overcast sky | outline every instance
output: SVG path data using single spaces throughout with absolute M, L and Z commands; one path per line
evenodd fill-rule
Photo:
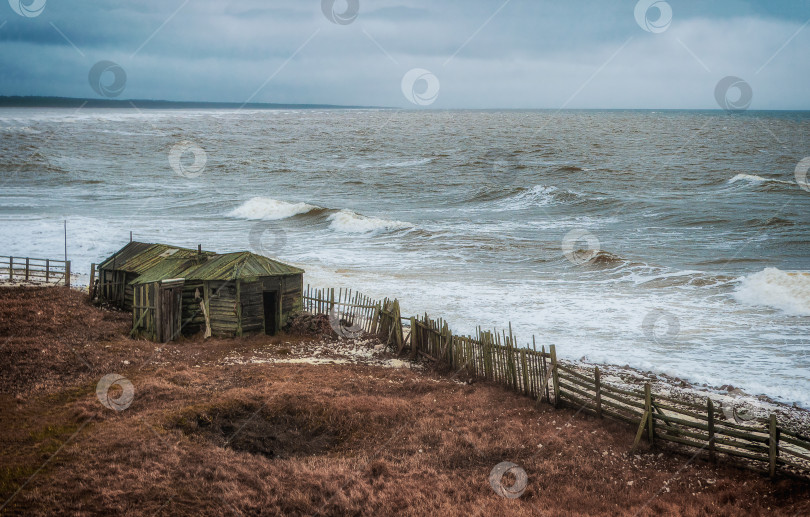
M 131 2 L 104 0 L 11 0 L 0 4 L 0 94 L 134 99 L 341 104 L 441 108 L 718 108 L 715 87 L 727 75 L 739 78 L 751 87 L 750 109 L 810 109 L 810 2 L 803 0 L 642 1 L 628 0 L 490 0 L 284 0 L 142 0 Z M 728 91 L 731 102 L 746 96 L 744 86 Z M 101 61 L 115 62 L 97 67 L 96 79 L 89 79 L 93 66 Z

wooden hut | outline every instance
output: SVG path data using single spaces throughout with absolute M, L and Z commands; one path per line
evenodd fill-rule
M 200 255 L 214 255 L 210 252 L 177 247 L 164 244 L 157 244 L 137 242 L 131 242 L 99 264 L 98 269 L 98 288 L 95 292 L 98 299 L 128 311 L 132 309 L 132 282 L 143 273 L 168 258 L 179 259 L 192 259 Z
M 133 332 L 162 343 L 183 334 L 193 334 L 204 328 L 218 336 L 239 336 L 258 333 L 275 334 L 289 319 L 303 309 L 303 270 L 247 251 L 227 254 L 201 255 L 194 257 L 166 257 L 132 281 Z

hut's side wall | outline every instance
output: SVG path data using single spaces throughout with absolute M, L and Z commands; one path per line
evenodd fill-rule
M 124 282 L 123 289 L 124 294 L 123 299 L 121 306 L 125 311 L 132 311 L 133 290 L 134 291 L 133 287 L 130 282 L 134 281 L 139 275 L 134 273 L 130 273 L 122 272 L 120 276 L 121 276 L 121 281 Z
M 99 270 L 99 278 L 100 288 L 98 298 L 109 303 L 113 303 L 115 299 L 116 272 L 114 270 L 106 269 Z
M 99 280 L 100 286 L 98 298 L 119 308 L 124 310 L 131 311 L 132 307 L 133 293 L 133 287 L 128 283 L 137 278 L 137 274 L 117 270 L 107 269 L 101 269 L 99 272 Z
M 282 313 L 279 328 L 283 328 L 294 316 L 302 312 L 303 308 L 303 274 L 282 277 L 282 292 L 281 309 Z
M 264 321 L 263 284 L 260 280 L 250 281 L 240 280 L 240 286 L 241 308 L 241 327 L 242 335 L 264 332 Z
M 181 323 L 182 327 L 181 333 L 184 335 L 192 335 L 197 333 L 204 327 L 205 321 L 205 316 L 201 309 L 200 303 L 204 298 L 204 286 L 202 281 L 184 283 L 182 303 L 182 319 Z
M 205 281 L 208 296 L 209 312 L 212 334 L 219 336 L 235 336 L 238 330 L 237 305 L 237 295 L 235 282 L 215 281 Z

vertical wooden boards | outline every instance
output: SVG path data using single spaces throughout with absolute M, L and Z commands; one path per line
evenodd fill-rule
M 552 378 L 553 382 L 554 398 L 554 406 L 559 408 L 559 403 L 560 393 L 558 373 L 557 368 L 557 364 L 556 349 L 555 345 L 550 345 L 551 363 Z

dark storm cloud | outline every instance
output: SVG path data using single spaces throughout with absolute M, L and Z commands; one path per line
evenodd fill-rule
M 810 41 L 810 30 L 801 29 L 810 16 L 810 6 L 805 2 L 730 1 L 702 2 L 670 1 L 674 18 L 666 31 L 657 34 L 643 31 L 634 17 L 635 1 L 612 2 L 498 1 L 360 0 L 358 18 L 345 25 L 331 23 L 323 14 L 320 0 L 258 1 L 167 1 L 115 2 L 92 0 L 75 3 L 49 1 L 39 17 L 19 17 L 6 3 L 0 4 L 0 71 L 0 94 L 94 96 L 86 77 L 96 61 L 113 60 L 126 70 L 128 80 L 121 98 L 360 104 L 414 107 L 401 92 L 401 82 L 407 71 L 420 67 L 433 73 L 442 86 L 432 108 L 465 107 L 563 107 L 715 108 L 714 87 L 727 74 L 745 78 L 754 90 L 753 108 L 809 108 L 810 94 L 803 86 L 810 77 L 806 56 Z M 335 1 L 335 13 L 347 10 L 345 0 Z

